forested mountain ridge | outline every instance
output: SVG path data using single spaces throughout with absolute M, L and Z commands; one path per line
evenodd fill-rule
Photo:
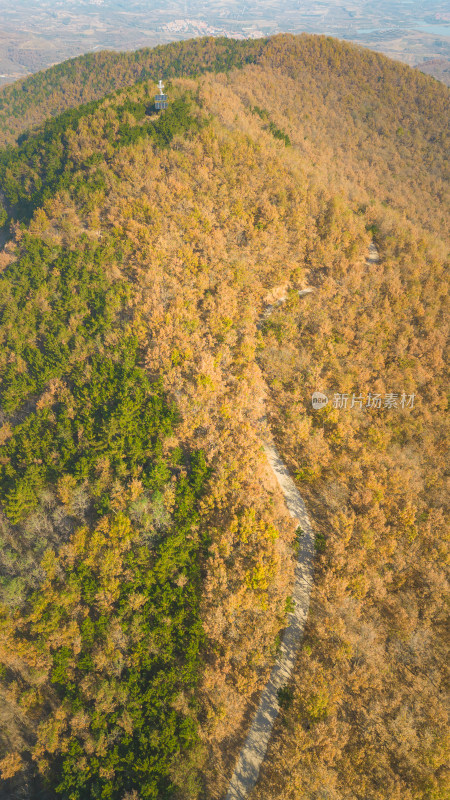
M 304 34 L 297 36 L 282 34 L 266 39 L 241 41 L 208 37 L 169 44 L 130 53 L 102 52 L 90 53 L 62 63 L 0 89 L 0 146 L 15 142 L 22 132 L 50 117 L 81 104 L 100 99 L 107 93 L 133 84 L 140 80 L 189 76 L 208 71 L 221 72 L 253 63 L 275 68 L 295 57 L 297 71 L 304 74 L 305 82 L 323 84 L 343 78 L 347 93 L 351 92 L 367 104 L 367 113 L 373 113 L 371 102 L 375 95 L 381 104 L 397 107 L 401 116 L 404 103 L 410 113 L 416 108 L 429 120 L 448 95 L 446 88 L 427 76 L 382 55 L 347 42 L 340 42 L 329 37 Z
M 327 74 L 312 84 L 299 56 L 306 38 L 275 37 L 270 63 L 171 81 L 169 114 L 158 118 L 151 108 L 155 85 L 146 80 L 45 125 L 0 156 L 5 229 L 12 238 L 1 255 L 0 498 L 2 507 L 1 670 L 3 705 L 0 762 L 4 797 L 125 798 L 223 798 L 252 707 L 273 663 L 289 604 L 297 539 L 261 452 L 262 397 L 268 380 L 270 426 L 315 519 L 318 567 L 307 636 L 294 683 L 283 693 L 283 712 L 256 798 L 332 797 L 443 799 L 448 790 L 442 698 L 445 620 L 441 600 L 445 585 L 443 450 L 444 435 L 447 242 L 444 237 L 446 148 L 442 120 L 449 94 L 418 92 L 415 74 L 376 56 L 397 89 L 391 104 L 361 52 L 318 37 L 307 38 Z M 311 393 L 317 389 L 348 396 L 397 394 L 397 406 L 311 409 Z M 286 292 L 288 300 L 259 328 L 263 305 Z M 374 236 L 382 261 L 368 268 L 365 255 Z M 417 398 L 412 408 L 401 408 L 401 393 Z M 358 75 L 367 75 L 363 97 L 358 97 Z M 297 294 L 306 284 L 316 289 L 305 298 Z
M 15 141 L 21 132 L 51 116 L 78 105 L 100 99 L 107 93 L 149 78 L 154 79 L 161 75 L 168 77 L 197 74 L 209 70 L 222 71 L 257 59 L 267 41 L 241 42 L 224 38 L 203 38 L 164 45 L 149 49 L 122 53 L 103 51 L 74 58 L 0 89 L 0 146 Z

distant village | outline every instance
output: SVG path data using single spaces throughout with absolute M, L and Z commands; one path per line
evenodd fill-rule
M 210 25 L 202 20 L 184 18 L 182 19 L 176 19 L 162 25 L 162 30 L 167 33 L 174 34 L 184 34 L 188 33 L 197 36 L 224 36 L 228 38 L 239 39 L 243 40 L 246 39 L 260 38 L 264 36 L 264 32 L 255 28 L 251 28 L 248 32 L 244 32 L 235 30 L 229 30 Z

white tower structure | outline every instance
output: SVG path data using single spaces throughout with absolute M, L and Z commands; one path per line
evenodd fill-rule
M 155 97 L 155 107 L 158 111 L 167 109 L 168 107 L 167 95 L 164 92 L 164 84 L 160 78 L 158 85 L 159 93 Z

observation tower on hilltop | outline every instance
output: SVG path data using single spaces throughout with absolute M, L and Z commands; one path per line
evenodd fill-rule
M 168 103 L 167 96 L 164 92 L 164 85 L 162 81 L 163 80 L 159 80 L 158 88 L 160 93 L 155 96 L 155 106 L 156 110 L 160 111 L 168 109 Z

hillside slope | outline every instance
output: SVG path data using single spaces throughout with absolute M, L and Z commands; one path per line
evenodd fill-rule
M 255 60 L 262 51 L 268 40 L 241 42 L 224 38 L 207 38 L 172 43 L 151 49 L 147 48 L 134 52 L 119 53 L 112 51 L 90 53 L 61 63 L 0 89 L 0 146 L 16 141 L 21 132 L 41 122 L 48 117 L 85 103 L 100 99 L 106 94 L 149 78 L 156 80 L 163 75 L 165 79 L 176 76 L 197 74 L 209 70 L 221 71 Z
M 223 799 L 252 714 L 276 657 L 287 616 L 299 538 L 266 462 L 264 408 L 277 446 L 305 498 L 315 525 L 317 570 L 306 637 L 293 680 L 280 694 L 282 712 L 254 799 L 309 797 L 442 800 L 448 791 L 443 703 L 445 640 L 444 450 L 445 366 L 448 241 L 444 237 L 446 144 L 441 118 L 449 103 L 446 88 L 388 60 L 320 37 L 274 37 L 259 64 L 171 81 L 169 113 L 159 118 L 150 110 L 155 84 L 145 80 L 43 126 L 0 155 L 4 231 L 10 238 L 0 256 L 1 558 L 1 795 L 5 798 Z M 324 390 L 331 400 L 320 412 L 311 407 L 311 394 Z M 283 295 L 287 298 L 260 327 L 261 310 Z M 380 251 L 380 262 L 365 262 L 373 237 Z
M 241 41 L 218 38 L 205 38 L 174 43 L 130 53 L 101 52 L 87 54 L 60 64 L 0 89 L 0 147 L 15 141 L 22 132 L 48 118 L 78 105 L 100 99 L 106 94 L 142 80 L 196 75 L 206 71 L 222 72 L 251 63 L 277 68 L 286 67 L 292 72 L 294 58 L 297 74 L 303 76 L 303 83 L 310 88 L 315 85 L 325 91 L 329 82 L 331 89 L 343 81 L 345 106 L 349 106 L 356 97 L 367 118 L 384 109 L 397 110 L 400 125 L 417 113 L 430 122 L 448 100 L 447 88 L 420 72 L 372 51 L 324 36 L 282 34 L 268 39 Z

